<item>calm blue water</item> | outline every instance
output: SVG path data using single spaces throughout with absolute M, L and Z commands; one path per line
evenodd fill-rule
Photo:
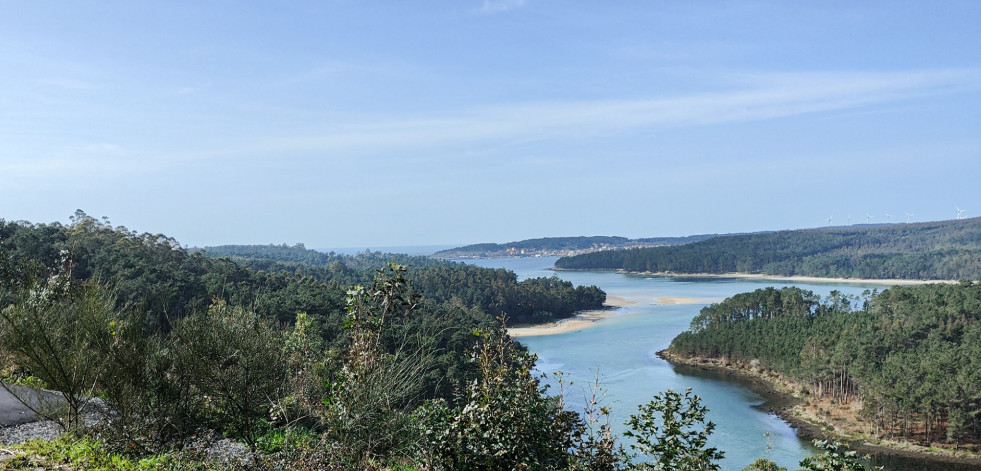
M 614 411 L 613 422 L 622 430 L 622 423 L 656 393 L 671 388 L 679 392 L 691 387 L 709 410 L 709 419 L 717 425 L 709 444 L 725 451 L 723 469 L 740 470 L 757 458 L 766 456 L 789 469 L 798 469 L 800 460 L 814 452 L 810 444 L 798 438 L 793 428 L 776 416 L 754 408 L 763 403 L 763 399 L 738 382 L 721 376 L 704 373 L 680 374 L 668 363 L 656 357 L 655 352 L 668 346 L 672 338 L 686 329 L 701 307 L 735 294 L 769 286 L 778 287 L 796 285 L 824 296 L 832 290 L 859 295 L 866 289 L 883 288 L 879 285 L 820 283 L 790 283 L 762 280 L 655 278 L 607 272 L 551 272 L 556 257 L 469 260 L 465 262 L 482 266 L 509 268 L 521 278 L 556 275 L 577 285 L 597 285 L 611 295 L 636 303 L 617 310 L 616 314 L 588 328 L 568 333 L 518 339 L 539 356 L 538 369 L 548 374 L 560 370 L 566 379 L 575 383 L 565 391 L 571 407 L 581 406 L 588 395 L 587 388 L 598 370 L 607 394 L 605 401 Z M 696 304 L 654 305 L 660 297 L 698 298 L 703 301 Z

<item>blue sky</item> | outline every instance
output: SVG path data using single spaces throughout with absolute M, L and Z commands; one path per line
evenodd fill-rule
M 66 223 L 77 208 L 140 232 L 164 233 L 192 246 L 232 243 L 304 243 L 309 247 L 424 245 L 502 242 L 545 236 L 608 235 L 640 237 L 768 230 L 863 222 L 893 222 L 953 219 L 959 206 L 969 218 L 981 212 L 981 1 L 597 2 L 531 0 L 235 2 L 230 1 L 64 2 L 0 1 L 0 219 Z

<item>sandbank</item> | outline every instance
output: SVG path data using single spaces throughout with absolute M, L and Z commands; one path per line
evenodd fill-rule
M 666 305 L 689 304 L 705 304 L 716 303 L 722 301 L 722 298 L 704 298 L 663 296 L 658 298 L 653 304 L 656 305 Z
M 561 334 L 574 331 L 593 326 L 599 320 L 613 316 L 616 308 L 637 304 L 637 301 L 615 296 L 608 296 L 604 305 L 609 309 L 586 311 L 579 313 L 572 317 L 549 323 L 515 327 L 508 328 L 508 332 L 513 338 Z M 655 301 L 653 305 L 702 304 L 707 304 L 721 301 L 721 298 L 699 298 L 662 296 Z
M 560 334 L 577 330 L 593 325 L 598 320 L 612 316 L 615 312 L 611 310 L 595 310 L 593 311 L 584 311 L 570 318 L 560 320 L 556 322 L 522 327 L 514 327 L 508 328 L 508 332 L 512 338 Z
M 616 308 L 632 305 L 637 302 L 621 297 L 608 295 L 604 304 L 608 309 L 585 311 L 578 313 L 572 317 L 549 323 L 508 328 L 508 333 L 514 338 L 557 334 L 569 332 L 591 326 L 599 320 L 614 315 Z
M 611 307 L 622 307 L 631 305 L 636 304 L 636 301 L 626 299 L 622 297 L 616 296 L 612 296 L 608 295 L 605 302 L 604 301 L 604 306 Z

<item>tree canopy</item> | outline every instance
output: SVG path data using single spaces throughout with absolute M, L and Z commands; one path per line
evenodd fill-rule
M 957 284 L 931 284 L 909 287 L 894 287 L 857 298 L 834 292 L 823 299 L 809 291 L 796 288 L 768 288 L 740 294 L 705 308 L 692 320 L 690 329 L 673 339 L 669 351 L 685 356 L 714 357 L 775 371 L 806 385 L 808 392 L 844 404 L 858 404 L 873 430 L 885 437 L 914 439 L 928 442 L 975 443 L 981 440 L 981 373 L 977 360 L 981 357 L 981 283 L 965 281 Z

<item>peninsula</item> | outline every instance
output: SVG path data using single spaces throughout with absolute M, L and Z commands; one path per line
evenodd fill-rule
M 601 251 L 560 258 L 555 265 L 558 269 L 614 270 L 638 273 L 706 274 L 725 274 L 734 273 L 779 276 L 804 276 L 825 278 L 893 279 L 900 280 L 952 280 L 981 278 L 981 218 L 973 218 L 908 224 L 889 224 L 820 228 L 719 236 L 683 245 Z

